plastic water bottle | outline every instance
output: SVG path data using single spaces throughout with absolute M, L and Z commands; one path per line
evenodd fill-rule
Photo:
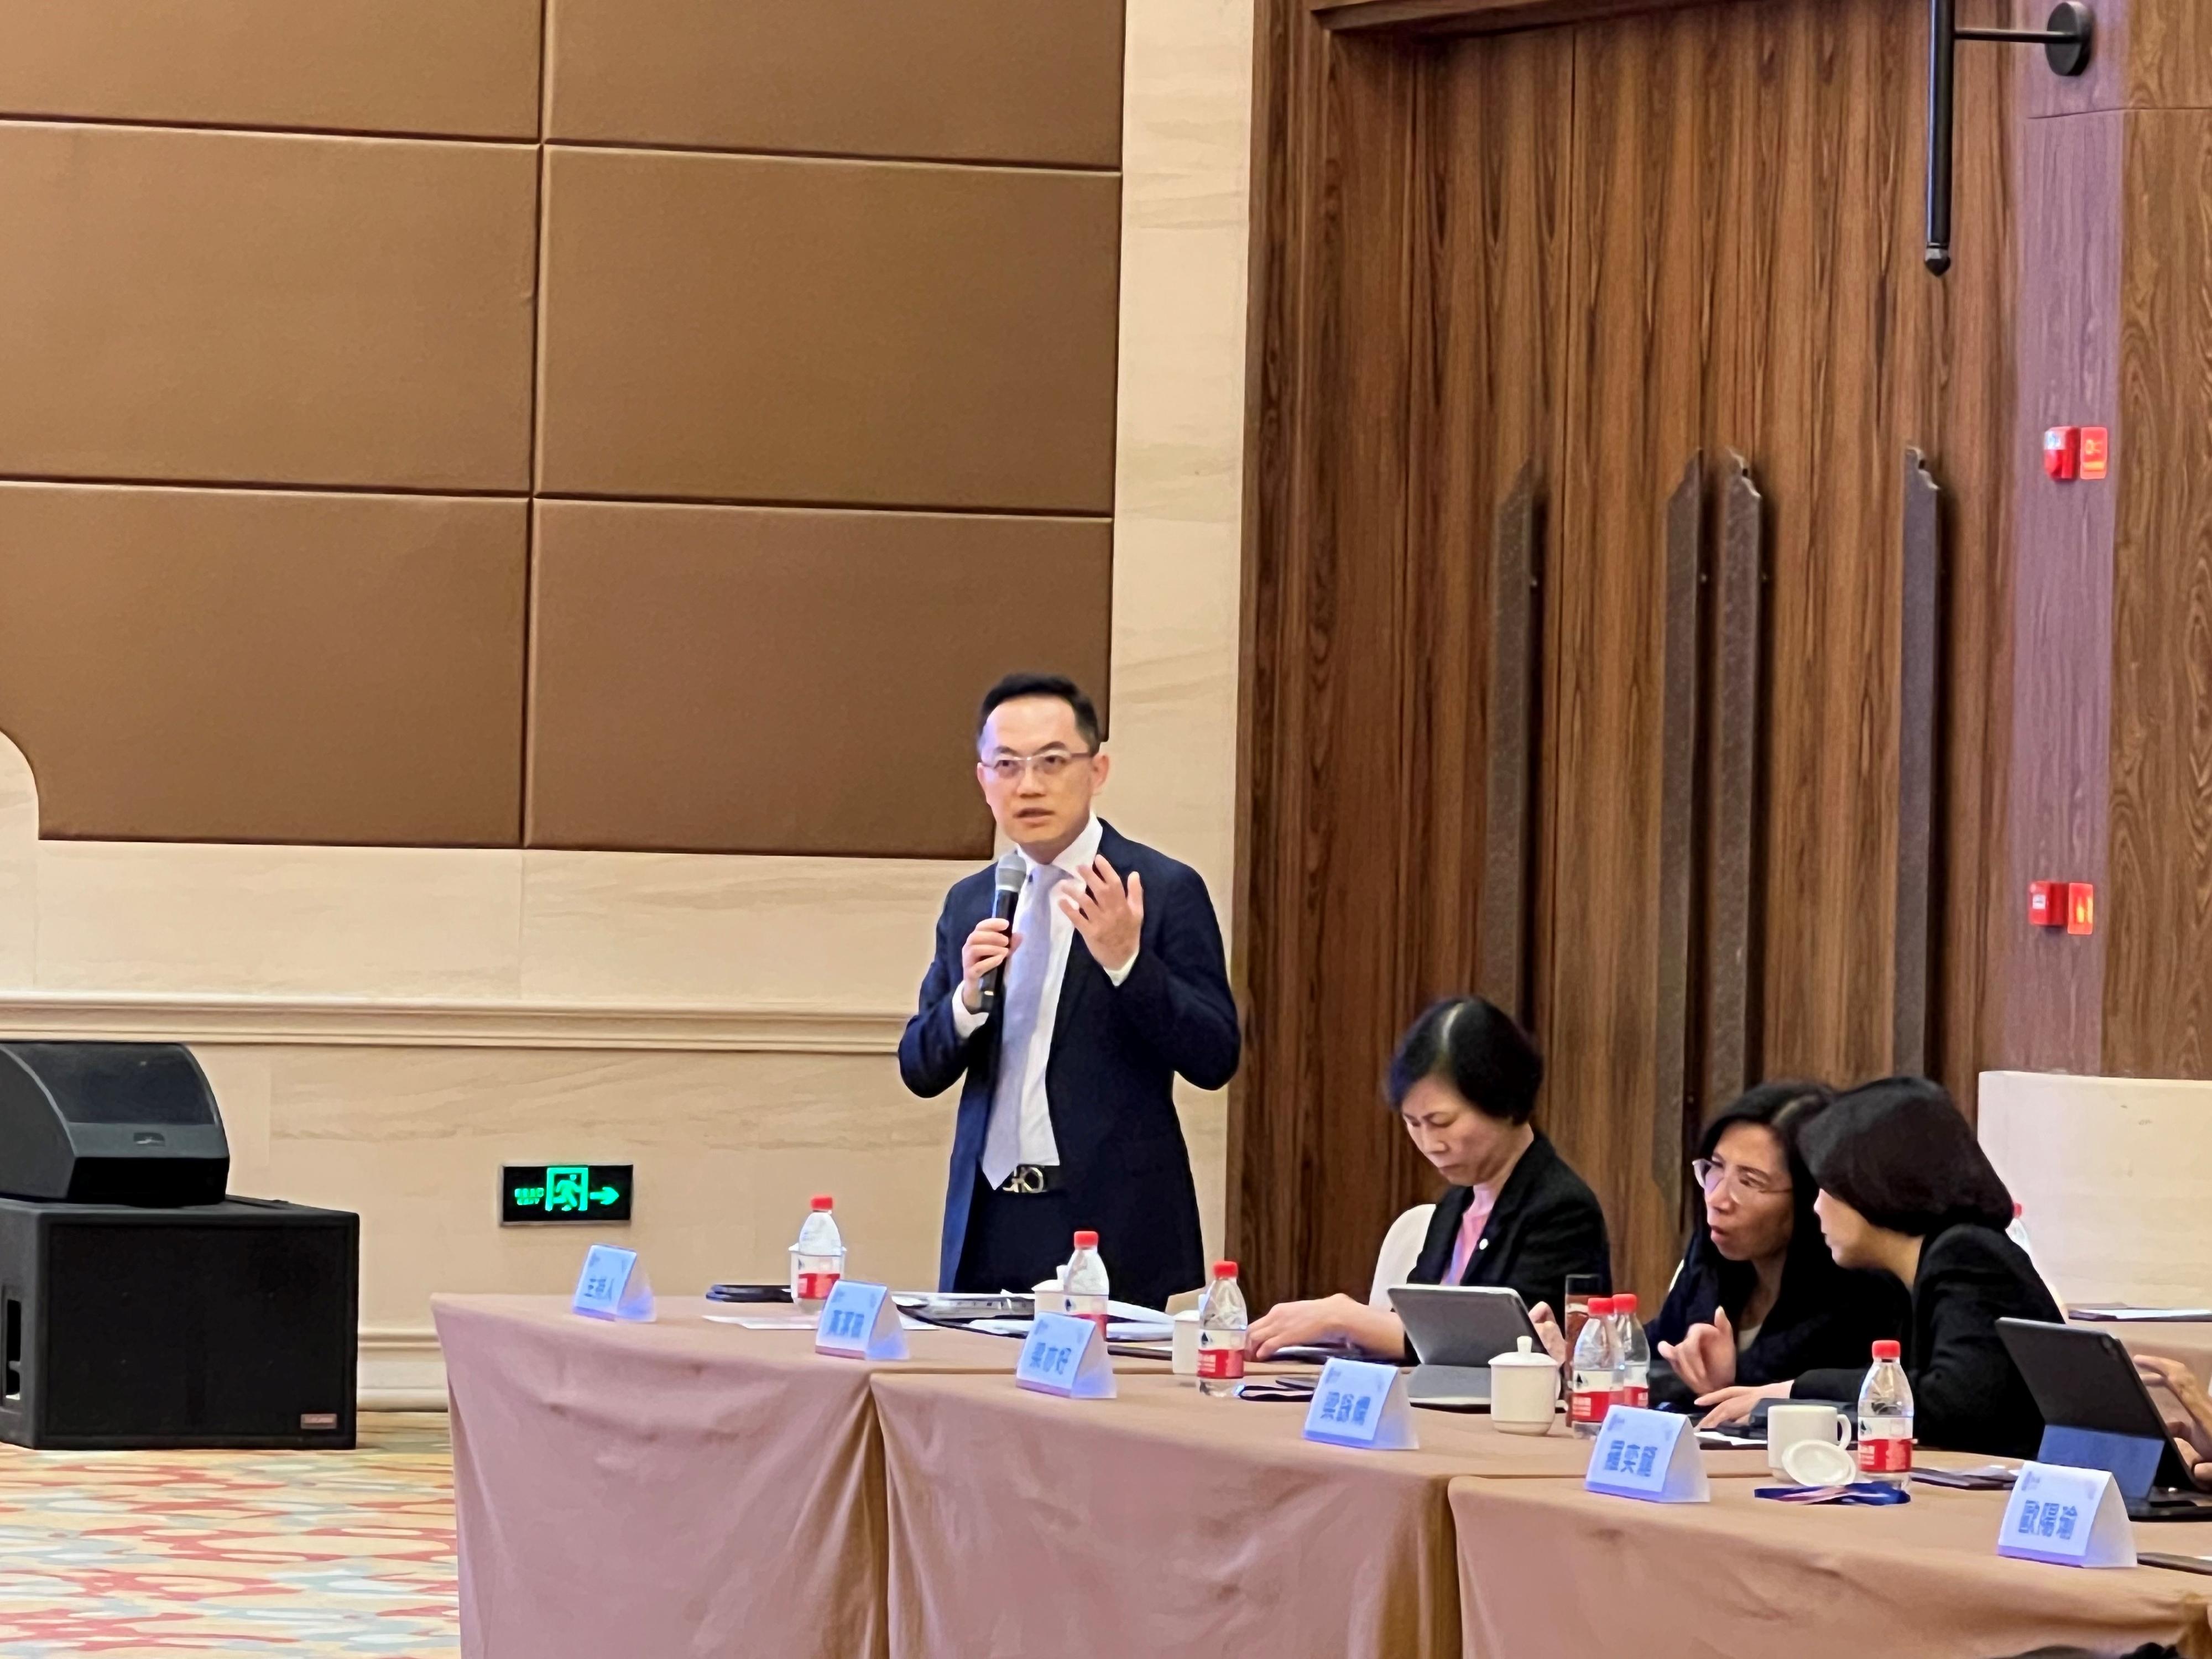
M 1862 1388 L 1857 1407 L 1858 1431 L 1857 1463 L 1861 1479 L 1892 1486 L 1905 1486 L 1913 1466 L 1914 1405 L 1911 1389 L 1900 1361 L 1901 1346 L 1896 1340 L 1876 1340 L 1872 1346 L 1873 1364 Z
M 804 1312 L 818 1312 L 842 1275 L 847 1254 L 834 1218 L 832 1198 L 827 1194 L 812 1197 L 809 1213 L 790 1252 L 791 1288 L 793 1304 Z
M 1235 1395 L 1244 1373 L 1249 1315 L 1238 1283 L 1237 1264 L 1230 1260 L 1214 1263 L 1212 1279 L 1200 1308 L 1197 1368 L 1198 1387 L 1202 1395 L 1222 1396 Z
M 1064 1294 L 1066 1310 L 1070 1315 L 1091 1320 L 1098 1327 L 1103 1339 L 1109 1322 L 1109 1284 L 1108 1273 L 1097 1249 L 1097 1233 L 1085 1230 L 1073 1233 L 1073 1253 L 1068 1263 Z
M 1613 1316 L 1615 1304 L 1612 1297 L 1592 1297 L 1588 1316 L 1572 1356 L 1569 1417 L 1575 1433 L 1584 1437 L 1595 1437 L 1615 1398 L 1620 1383 L 1620 1351 Z
M 2024 1206 L 2016 1200 L 2013 1207 L 2014 1212 L 2013 1219 L 2007 1230 L 2007 1236 L 2015 1244 L 2033 1261 L 2034 1252 L 2024 1219 Z
M 1620 1379 L 1615 1404 L 1640 1408 L 1649 1407 L 1650 1347 L 1638 1316 L 1638 1297 L 1633 1293 L 1623 1293 L 1613 1297 L 1613 1321 L 1619 1352 Z

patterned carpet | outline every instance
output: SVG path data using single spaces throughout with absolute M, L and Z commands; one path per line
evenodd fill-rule
M 450 1444 L 443 1415 L 363 1416 L 355 1453 L 34 1453 L 0 1445 L 0 1656 L 28 1659 L 88 1655 L 136 1659 L 140 1656 L 380 1656 L 381 1659 L 450 1659 L 458 1654 L 454 1528 Z

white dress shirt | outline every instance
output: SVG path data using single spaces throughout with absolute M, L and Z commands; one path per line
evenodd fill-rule
M 1048 908 L 1049 955 L 1036 1023 L 1027 1053 L 1020 1057 L 1001 1054 L 992 1113 L 1011 1109 L 1019 1112 L 1019 1163 L 1053 1166 L 1060 1163 L 1046 1089 L 1046 1077 L 1066 965 L 1075 933 L 1074 922 L 1056 902 Z M 1081 872 L 1097 857 L 1103 828 L 1094 814 L 1077 837 L 1052 863 L 1071 875 L 1054 885 L 1054 893 L 1080 892 Z M 1035 898 L 1044 888 L 1033 877 L 1038 863 L 1023 852 L 1031 878 L 1024 881 L 1012 925 L 1014 933 L 1026 936 L 1035 924 Z M 956 1034 L 964 1042 L 991 1017 L 969 1010 L 961 988 L 954 988 L 951 1013 Z M 1128 963 L 1107 972 L 1110 982 L 1118 988 L 1127 978 L 1137 958 L 1133 951 Z

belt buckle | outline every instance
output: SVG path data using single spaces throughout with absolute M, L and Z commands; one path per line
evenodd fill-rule
M 1042 1167 L 1033 1164 L 1019 1164 L 1011 1174 L 1001 1190 L 1014 1194 L 1042 1194 L 1047 1190 L 1045 1172 Z

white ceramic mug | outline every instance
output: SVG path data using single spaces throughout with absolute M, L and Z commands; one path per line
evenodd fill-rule
M 1825 1440 L 1838 1447 L 1848 1445 L 1852 1436 L 1849 1421 L 1835 1407 L 1824 1404 L 1774 1401 L 1767 1410 L 1767 1459 L 1771 1471 L 1784 1474 L 1784 1459 L 1790 1446 L 1806 1440 Z
M 1197 1310 L 1188 1310 L 1172 1315 L 1171 1371 L 1176 1376 L 1192 1376 L 1197 1375 L 1200 1316 Z
M 1495 1427 L 1504 1432 L 1535 1435 L 1547 1434 L 1553 1425 L 1560 1376 L 1559 1365 L 1546 1353 L 1533 1352 L 1532 1338 L 1524 1335 L 1517 1339 L 1517 1352 L 1496 1355 L 1489 1364 L 1491 1383 L 1491 1418 Z

